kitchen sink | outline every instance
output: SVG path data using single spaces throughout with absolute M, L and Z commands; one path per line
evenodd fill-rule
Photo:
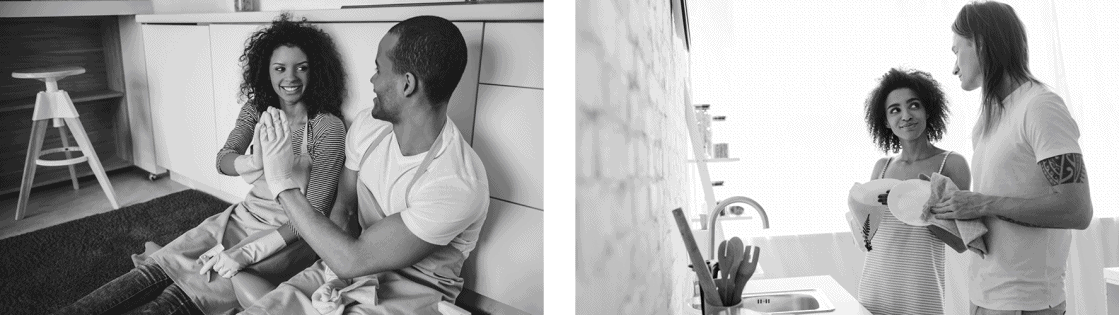
M 769 314 L 801 314 L 827 312 L 834 311 L 834 306 L 823 293 L 816 289 L 805 289 L 799 290 L 764 292 L 759 292 L 743 294 L 742 299 L 742 308 L 764 313 Z

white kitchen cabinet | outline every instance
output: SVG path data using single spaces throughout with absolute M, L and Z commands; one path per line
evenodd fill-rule
M 156 160 L 156 164 L 192 181 L 209 182 L 218 175 L 215 170 L 214 158 L 218 148 L 212 145 L 215 131 L 209 30 L 207 26 L 161 25 L 143 25 L 149 101 Z
M 465 280 L 466 288 L 514 307 L 531 314 L 543 314 L 543 257 L 542 253 L 543 241 L 543 211 L 505 202 L 491 198 L 489 210 L 479 238 L 478 244 L 464 264 L 462 276 Z M 476 266 L 486 266 L 481 269 Z
M 240 87 L 242 80 L 242 68 L 239 59 L 244 50 L 246 41 L 251 34 L 263 26 L 262 24 L 215 24 L 209 26 L 213 77 L 214 121 L 216 128 L 212 146 L 216 148 L 211 159 L 216 159 L 216 152 L 222 148 L 236 124 L 236 120 L 245 101 L 239 99 Z M 208 184 L 213 188 L 226 193 L 240 201 L 253 188 L 239 176 L 227 176 L 219 174 L 215 182 Z
M 483 57 L 479 83 L 536 88 L 543 88 L 543 53 L 543 23 L 487 23 L 485 27 Z
M 479 85 L 474 148 L 486 167 L 490 188 L 490 193 L 493 197 L 543 210 L 543 90 L 486 85 Z

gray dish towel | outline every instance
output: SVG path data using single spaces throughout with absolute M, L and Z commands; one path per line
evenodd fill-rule
M 986 245 L 983 236 L 989 231 L 981 219 L 961 220 L 936 219 L 929 209 L 943 198 L 959 190 L 952 180 L 938 173 L 933 173 L 930 179 L 931 195 L 923 210 L 927 220 L 932 224 L 927 227 L 933 234 L 959 253 L 970 249 L 984 258 L 987 251 Z

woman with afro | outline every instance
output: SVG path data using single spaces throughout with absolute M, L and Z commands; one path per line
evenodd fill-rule
M 945 130 L 948 112 L 946 97 L 937 82 L 927 72 L 893 68 L 881 77 L 879 84 L 870 94 L 865 104 L 866 126 L 879 150 L 896 155 L 879 159 L 874 166 L 871 179 L 890 178 L 901 180 L 916 179 L 938 173 L 949 178 L 962 190 L 967 190 L 970 184 L 970 170 L 962 155 L 936 147 L 932 143 L 940 140 Z M 883 206 L 879 210 L 883 215 L 873 238 L 867 235 L 864 245 L 867 251 L 866 260 L 859 286 L 858 301 L 874 314 L 943 314 L 944 260 L 944 244 L 933 231 L 937 227 L 910 226 L 900 221 Z
M 119 314 L 128 312 L 168 314 L 209 314 L 226 313 L 252 301 L 251 297 L 239 296 L 242 290 L 235 290 L 234 286 L 255 285 L 262 281 L 278 284 L 312 264 L 317 258 L 309 246 L 302 241 L 269 186 L 278 184 L 263 175 L 263 162 L 255 131 L 261 122 L 283 114 L 290 127 L 290 148 L 295 156 L 288 179 L 300 189 L 318 212 L 329 216 L 345 156 L 344 150 L 345 128 L 340 118 L 345 76 L 338 52 L 328 34 L 302 21 L 293 21 L 286 12 L 271 24 L 250 36 L 240 60 L 243 68 L 243 81 L 240 87 L 241 98 L 244 102 L 234 128 L 216 157 L 216 170 L 223 175 L 241 177 L 253 187 L 244 200 L 209 218 L 161 248 L 147 244 L 158 249 L 149 255 L 136 258 L 136 268 L 106 284 L 59 312 L 65 314 Z

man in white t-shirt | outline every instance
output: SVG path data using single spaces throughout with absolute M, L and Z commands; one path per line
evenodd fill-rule
M 1065 268 L 1071 242 L 1070 229 L 1086 230 L 1092 218 L 1092 208 L 1084 162 L 1078 142 L 1079 130 L 1062 99 L 1037 80 L 1028 70 L 1026 37 L 1023 25 L 1009 5 L 992 1 L 966 4 L 960 11 L 953 25 L 954 36 L 952 50 L 957 56 L 954 72 L 960 77 L 962 89 L 969 91 L 982 87 L 983 97 L 982 116 L 973 129 L 972 190 L 947 195 L 931 208 L 939 219 L 982 219 L 990 231 L 984 236 L 989 253 L 986 258 L 971 254 L 969 294 L 972 314 L 1064 314 L 1066 298 L 1064 288 Z
M 488 209 L 489 197 L 487 176 L 481 161 L 446 114 L 448 102 L 464 71 L 467 57 L 465 42 L 458 28 L 445 19 L 432 16 L 420 16 L 397 23 L 380 41 L 376 55 L 377 73 L 370 79 L 377 95 L 373 108 L 360 112 L 348 131 L 346 142 L 346 160 L 330 220 L 315 213 L 302 195 L 290 187 L 269 187 L 280 190 L 278 199 L 304 238 L 321 258 L 319 262 L 259 299 L 245 313 L 282 313 L 437 314 L 440 301 L 453 303 L 464 285 L 460 273 L 463 262 L 475 246 Z M 283 153 L 270 154 L 269 145 L 278 145 L 265 135 L 265 171 L 273 164 L 285 164 Z M 283 137 L 282 129 L 263 126 L 264 134 L 276 129 L 276 137 Z

